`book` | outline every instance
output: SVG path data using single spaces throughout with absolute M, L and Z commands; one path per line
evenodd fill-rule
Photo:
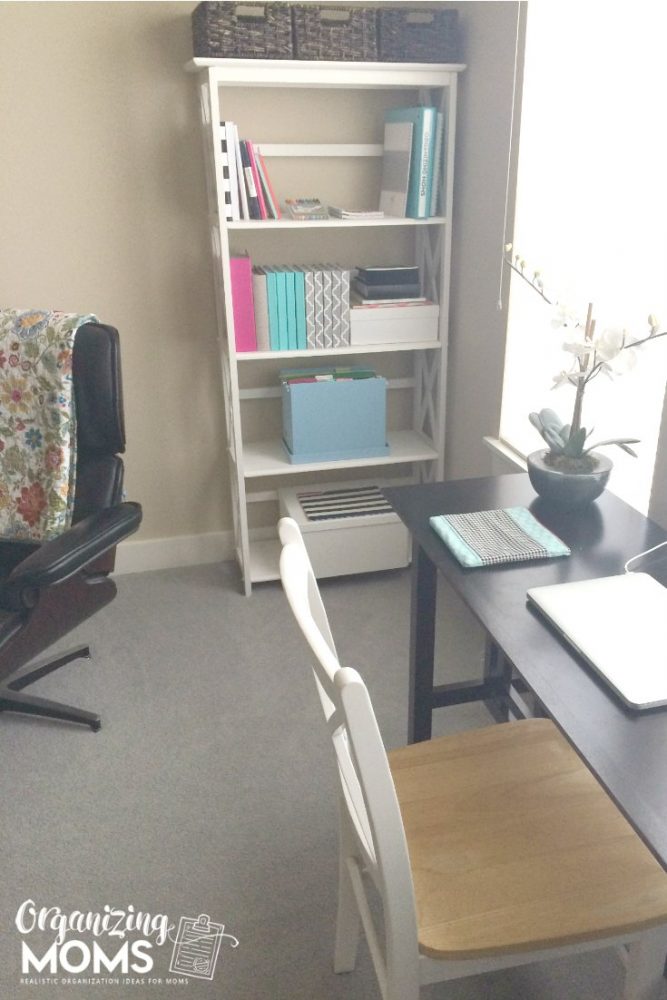
M 362 298 L 372 300 L 386 298 L 395 298 L 418 297 L 421 295 L 421 287 L 419 283 L 413 284 L 379 285 L 368 285 L 355 278 L 354 285 L 355 291 L 360 294 Z
M 260 219 L 266 219 L 268 214 L 257 167 L 255 157 L 253 144 L 250 140 L 246 140 L 246 144 L 252 173 L 259 204 L 260 214 Z
M 323 331 L 323 347 L 328 348 L 333 347 L 333 318 L 332 309 L 333 305 L 332 292 L 332 274 L 330 265 L 326 264 L 322 266 L 322 309 Z
M 263 156 L 258 146 L 254 146 L 255 159 L 261 183 L 263 187 L 267 209 L 270 209 L 271 216 L 275 219 L 280 219 L 282 215 L 280 208 L 273 189 Z
M 299 270 L 303 273 L 304 283 L 305 336 L 305 348 L 313 348 L 317 347 L 316 340 L 315 307 L 315 284 L 314 271 L 312 267 L 304 266 L 300 266 Z
M 328 205 L 328 214 L 336 218 L 347 219 L 378 219 L 386 217 L 384 211 L 380 210 L 352 210 L 341 207 Z
M 228 133 L 233 143 L 236 160 L 236 171 L 239 201 L 239 215 L 241 219 L 250 219 L 250 215 L 245 182 L 244 177 L 244 173 L 237 127 L 235 123 L 229 121 L 228 126 Z
M 231 257 L 230 262 L 230 271 L 235 344 L 237 352 L 250 352 L 257 350 L 252 281 L 252 269 L 250 257 Z
M 269 321 L 269 342 L 271 350 L 280 350 L 280 339 L 278 305 L 278 299 L 277 278 L 274 267 L 264 267 L 263 270 L 266 274 Z
M 289 350 L 288 315 L 287 292 L 285 270 L 281 267 L 274 267 L 276 293 L 277 301 L 278 323 L 278 350 Z
M 303 350 L 307 348 L 306 308 L 305 295 L 305 273 L 303 268 L 295 268 L 293 273 L 294 275 L 295 299 L 296 333 L 296 350 Z
M 404 304 L 433 304 L 431 300 L 424 296 L 407 296 L 373 299 L 361 298 L 355 290 L 351 296 L 351 304 L 353 308 L 371 308 L 384 305 L 393 306 L 398 306 Z
M 370 310 L 385 306 L 392 308 L 397 308 L 403 306 L 422 305 L 435 306 L 438 308 L 436 303 L 423 296 L 402 298 L 376 299 L 372 300 L 359 298 L 355 293 L 351 297 L 351 307 L 356 310 L 361 309 Z
M 328 211 L 318 198 L 309 198 L 305 199 L 301 198 L 293 199 L 289 198 L 285 200 L 285 207 L 288 214 L 292 219 L 303 221 L 314 220 L 325 220 L 329 218 Z
M 252 268 L 252 284 L 257 350 L 266 351 L 271 350 L 270 336 L 267 275 L 264 268 L 257 266 Z
M 351 340 L 350 307 L 350 288 L 351 270 L 343 268 L 340 273 L 341 275 L 341 314 L 340 343 L 342 347 L 350 344 Z
M 314 309 L 313 309 L 315 328 L 314 346 L 319 349 L 325 348 L 324 327 L 324 282 L 322 265 L 314 265 L 312 272 L 313 276 L 314 294 Z
M 295 274 L 292 269 L 286 267 L 282 269 L 285 284 L 286 306 L 287 338 L 287 350 L 297 350 L 297 331 L 296 308 Z
M 395 217 L 405 217 L 407 209 L 413 135 L 413 121 L 394 121 L 386 120 L 384 127 L 384 140 L 380 199 L 379 207 L 382 212 Z
M 431 203 L 431 189 L 433 178 L 432 163 L 435 144 L 435 135 L 437 124 L 437 108 L 430 106 L 398 108 L 388 110 L 385 115 L 385 123 L 399 123 L 411 122 L 413 126 L 410 162 L 409 183 L 405 216 L 412 218 L 425 218 L 429 216 Z
M 233 131 L 230 127 L 231 123 L 224 121 L 220 123 L 222 148 L 221 155 L 221 160 L 223 172 L 223 188 L 225 196 L 224 218 L 228 220 L 239 220 L 238 182 L 236 172 L 236 155 L 233 143 Z
M 343 346 L 342 336 L 343 324 L 343 269 L 335 265 L 331 265 L 330 273 L 331 277 L 332 327 L 331 325 L 332 345 L 335 348 Z
M 246 140 L 240 140 L 239 143 L 243 168 L 243 176 L 245 183 L 250 219 L 258 220 L 262 218 L 260 208 L 255 182 Z
M 439 196 L 441 192 L 441 184 L 443 173 L 442 164 L 444 141 L 444 116 L 442 112 L 437 112 L 436 131 L 433 155 L 431 165 L 432 176 L 431 183 L 430 217 L 438 214 L 439 200 Z
M 356 277 L 369 285 L 380 285 L 387 284 L 396 285 L 400 283 L 413 284 L 420 282 L 420 272 L 418 266 L 395 266 L 383 267 L 375 266 L 357 268 Z
M 570 555 L 570 548 L 545 527 L 524 507 L 509 508 L 461 514 L 440 515 L 429 518 L 429 523 L 461 564 L 469 568 L 501 564 L 505 563 Z

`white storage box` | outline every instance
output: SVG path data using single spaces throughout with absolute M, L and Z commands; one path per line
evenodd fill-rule
M 369 488 L 383 486 L 383 480 L 373 479 L 342 483 L 315 484 L 279 490 L 279 504 L 281 516 L 290 516 L 299 524 L 316 577 L 340 576 L 403 567 L 410 563 L 410 540 L 408 531 L 392 509 L 370 512 L 382 505 L 383 499 L 374 497 Z
M 397 306 L 354 306 L 350 311 L 350 341 L 352 345 L 407 343 L 438 340 L 439 305 L 434 303 Z

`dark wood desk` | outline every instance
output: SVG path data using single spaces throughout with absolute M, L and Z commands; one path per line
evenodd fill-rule
M 527 475 L 515 475 L 386 489 L 385 494 L 409 530 L 413 538 L 409 741 L 430 738 L 432 708 L 478 698 L 496 698 L 501 705 L 506 694 L 507 673 L 502 671 L 502 656 L 491 657 L 484 686 L 433 686 L 437 577 L 439 572 L 467 604 L 486 631 L 492 650 L 500 650 L 544 709 L 580 753 L 666 869 L 667 865 L 667 709 L 638 713 L 628 710 L 572 650 L 525 604 L 527 587 L 620 573 L 628 558 L 667 539 L 666 532 L 608 492 L 589 508 L 579 513 L 558 513 L 545 507 L 532 490 Z M 526 505 L 538 519 L 571 546 L 571 557 L 476 569 L 463 569 L 429 525 L 430 515 L 499 508 Z M 667 585 L 667 557 L 664 552 L 648 558 L 641 567 Z

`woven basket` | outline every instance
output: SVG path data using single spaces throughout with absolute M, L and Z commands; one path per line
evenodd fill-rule
M 403 8 L 380 10 L 379 15 L 378 31 L 379 35 L 379 57 L 381 61 L 454 63 L 460 60 L 458 29 L 458 12 L 454 10 L 434 10 Z
M 192 17 L 194 56 L 212 58 L 244 58 L 293 59 L 292 27 L 289 4 L 277 2 L 256 3 L 212 2 L 205 0 L 193 10 Z
M 304 60 L 377 61 L 378 55 L 376 10 L 368 8 L 331 7 L 294 5 L 292 9 L 294 33 L 295 58 Z

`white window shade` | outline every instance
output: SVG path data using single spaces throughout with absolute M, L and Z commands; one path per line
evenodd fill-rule
M 573 4 L 534 0 L 529 3 L 514 237 L 514 247 L 527 262 L 526 274 L 541 271 L 547 294 L 572 307 L 584 321 L 588 302 L 593 302 L 598 328 L 623 327 L 636 337 L 648 335 L 647 316 L 654 312 L 662 321 L 660 329 L 667 329 L 667 185 L 663 153 L 666 135 L 662 62 L 667 18 L 658 5 L 638 4 L 631 9 L 585 2 Z M 528 412 L 550 406 L 568 423 L 574 402 L 573 386 L 551 390 L 553 376 L 568 366 L 571 358 L 561 347 L 568 331 L 551 327 L 552 311 L 520 277 L 511 277 L 508 334 L 500 436 L 524 455 L 542 446 L 542 440 L 528 422 Z M 667 371 L 666 338 L 642 348 L 637 369 L 613 382 L 600 376 L 587 386 L 582 424 L 594 430 L 591 441 L 624 435 L 641 439 L 636 460 L 614 447 L 608 453 L 615 463 L 610 488 L 641 510 L 647 510 Z

